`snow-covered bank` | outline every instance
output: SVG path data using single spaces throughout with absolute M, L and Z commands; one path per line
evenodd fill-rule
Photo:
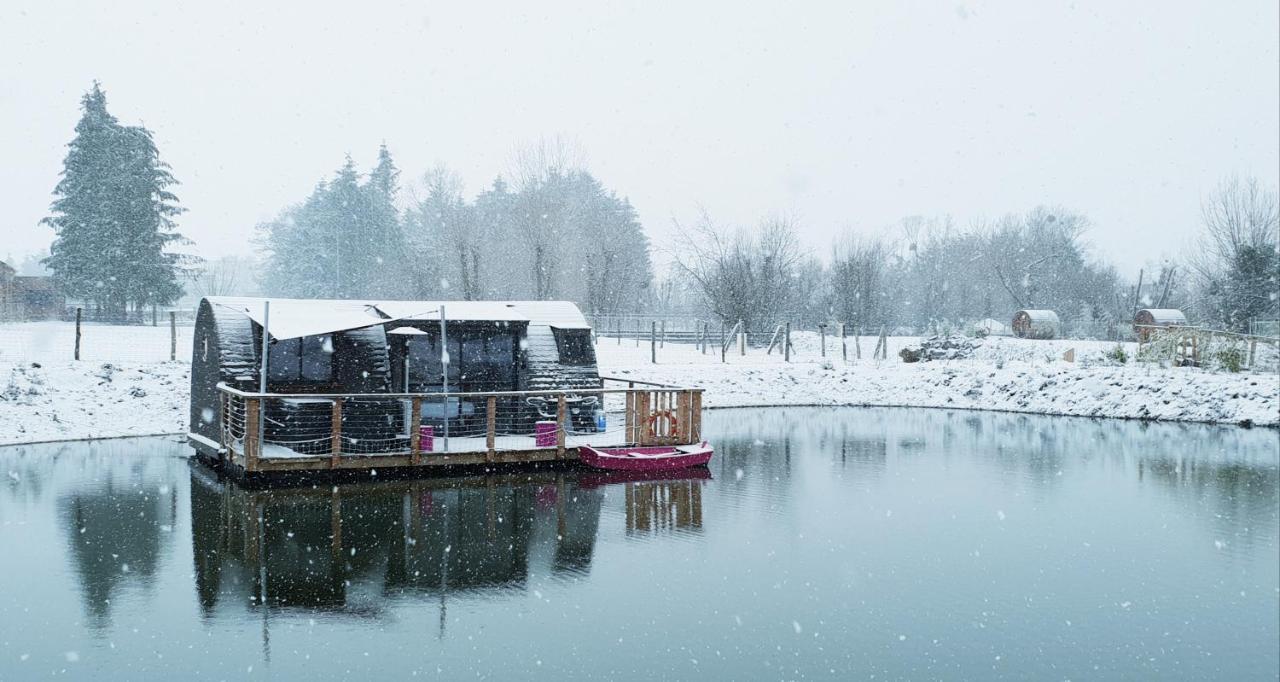
M 706 407 L 793 405 L 861 405 L 938 407 L 997 410 L 1030 413 L 1280 426 L 1280 375 L 1247 373 L 1232 374 L 1146 364 L 1108 365 L 1102 356 L 1116 345 L 1099 342 L 991 340 L 970 360 L 905 364 L 895 356 L 898 349 L 916 339 L 891 338 L 889 359 L 840 362 L 838 343 L 828 338 L 828 359 L 819 358 L 816 334 L 796 337 L 797 360 L 790 363 L 754 348 L 746 358 L 730 354 L 722 364 L 717 353 L 700 354 L 693 346 L 670 344 L 658 351 L 659 364 L 650 364 L 648 345 L 602 338 L 597 348 L 602 375 L 705 387 Z M 105 364 L 98 362 L 17 363 L 0 361 L 0 445 L 46 441 L 187 432 L 189 365 L 179 362 Z M 1079 363 L 1059 359 L 1066 348 L 1075 348 Z M 875 340 L 864 337 L 861 341 L 863 356 L 869 356 Z
M 188 420 L 189 364 L 180 362 L 165 362 L 124 364 L 64 361 L 53 363 L 0 363 L 0 445 L 36 442 L 158 434 L 186 433 Z

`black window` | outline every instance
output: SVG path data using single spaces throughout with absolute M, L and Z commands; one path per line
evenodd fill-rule
M 329 383 L 335 380 L 333 345 L 331 335 L 320 335 L 274 341 L 270 344 L 268 356 L 268 380 L 289 383 Z
M 559 329 L 553 328 L 558 350 L 560 363 L 570 365 L 587 365 L 595 363 L 595 357 L 591 339 L 591 333 L 589 329 Z

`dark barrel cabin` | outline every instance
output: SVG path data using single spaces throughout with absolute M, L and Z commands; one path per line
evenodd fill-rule
M 344 399 L 342 437 L 345 452 L 387 452 L 407 447 L 405 401 L 375 398 L 375 394 L 496 393 L 508 391 L 585 390 L 602 388 L 588 323 L 572 302 L 345 301 L 270 299 L 267 393 L 291 396 L 267 401 L 263 440 L 285 444 L 297 454 L 308 454 L 313 442 L 317 453 L 327 451 L 331 430 L 332 394 L 365 394 L 364 398 Z M 202 299 L 197 315 L 193 349 L 189 441 L 202 453 L 216 457 L 227 428 L 233 440 L 244 427 L 243 415 L 224 414 L 218 384 L 251 393 L 259 392 L 265 299 L 212 297 Z M 485 401 L 462 396 L 422 403 L 421 423 L 459 427 L 484 422 Z M 502 425 L 509 430 L 532 431 L 534 422 L 546 417 L 548 408 L 532 398 L 503 397 L 498 413 L 515 422 Z M 582 396 L 569 410 L 574 424 L 584 428 L 593 420 L 594 397 Z M 444 376 L 442 350 L 447 350 L 450 371 Z M 441 308 L 445 316 L 444 345 L 441 341 Z
M 1146 341 L 1157 332 L 1159 327 L 1166 327 L 1187 326 L 1187 319 L 1181 310 L 1174 309 L 1142 309 L 1136 313 L 1133 323 L 1134 331 L 1140 341 Z
M 1024 309 L 1016 312 L 1013 318 L 1011 325 L 1014 335 L 1019 338 L 1036 339 L 1044 340 L 1057 338 L 1060 332 L 1060 322 L 1056 313 L 1051 310 Z

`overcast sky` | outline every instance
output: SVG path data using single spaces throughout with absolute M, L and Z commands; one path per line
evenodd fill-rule
M 350 152 L 366 170 L 384 139 L 409 181 L 440 161 L 459 171 L 472 195 L 508 166 L 514 148 L 558 134 L 576 141 L 603 183 L 631 199 L 658 245 L 668 243 L 673 219 L 691 221 L 701 206 L 724 223 L 750 223 L 771 212 L 793 215 L 814 251 L 825 256 L 832 237 L 844 230 L 881 231 L 907 215 L 950 215 L 960 224 L 1046 203 L 1063 205 L 1091 216 L 1098 255 L 1137 265 L 1180 250 L 1196 232 L 1200 200 L 1226 174 L 1254 175 L 1273 187 L 1280 181 L 1280 18 L 1275 0 L 1227 2 L 1005 2 L 657 3 L 396 3 L 356 2 L 260 3 L 6 2 L 0 18 L 0 258 L 47 248 L 53 232 L 42 225 L 84 90 L 101 79 L 111 111 L 125 123 L 147 125 L 180 182 L 181 228 L 204 256 L 247 252 L 254 225 L 302 198 Z

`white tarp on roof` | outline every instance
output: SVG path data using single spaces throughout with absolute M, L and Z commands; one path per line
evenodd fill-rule
M 563 329 L 591 329 L 590 325 L 576 305 L 569 301 L 515 301 L 504 304 L 526 316 L 531 325 L 545 325 Z
M 380 314 L 373 302 L 329 300 L 315 300 L 220 297 L 208 297 L 209 304 L 242 313 L 261 326 L 264 319 L 264 303 L 270 301 L 268 334 L 278 340 L 303 337 L 362 328 L 385 323 L 392 320 Z
M 1182 311 L 1177 309 L 1143 309 L 1140 313 L 1145 312 L 1150 314 L 1154 324 L 1171 325 L 1184 325 L 1188 322 Z
M 440 320 L 439 309 L 444 306 L 446 321 L 527 321 L 529 318 L 519 313 L 505 302 L 499 301 L 382 301 L 374 303 L 378 309 L 392 318 L 412 320 Z

